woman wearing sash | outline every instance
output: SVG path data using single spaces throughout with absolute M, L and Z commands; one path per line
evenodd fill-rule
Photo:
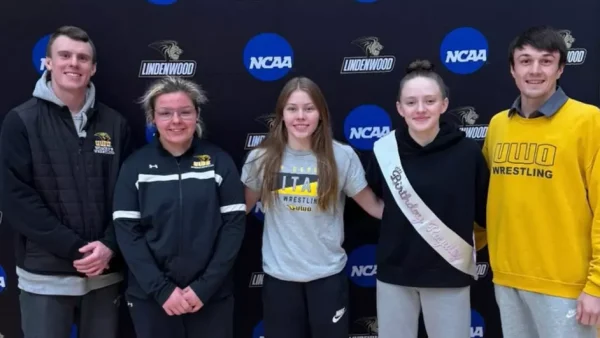
M 346 196 L 352 197 L 369 215 L 380 219 L 383 208 L 382 203 L 367 185 L 365 173 L 357 155 L 351 147 L 333 140 L 328 107 L 319 87 L 308 78 L 300 77 L 290 80 L 284 87 L 277 102 L 273 124 L 267 137 L 258 147 L 249 153 L 242 171 L 242 180 L 246 186 L 246 202 L 248 211 L 261 199 L 265 212 L 262 254 L 265 277 L 263 285 L 263 321 L 266 338 L 347 338 L 349 328 L 347 276 L 343 272 L 347 259 L 346 253 L 342 246 L 344 235 L 343 215 Z
M 440 121 L 440 117 L 446 110 L 449 104 L 447 89 L 441 77 L 433 71 L 433 66 L 427 61 L 415 61 L 409 65 L 406 76 L 401 80 L 396 108 L 406 124 L 375 142 L 373 159 L 367 169 L 369 184 L 385 203 L 377 252 L 377 307 L 380 338 L 396 338 L 400 332 L 406 338 L 417 338 L 420 310 L 422 310 L 428 338 L 462 338 L 470 336 L 470 286 L 475 277 L 474 223 L 485 226 L 485 210 L 489 172 L 478 144 L 466 136 L 457 126 Z

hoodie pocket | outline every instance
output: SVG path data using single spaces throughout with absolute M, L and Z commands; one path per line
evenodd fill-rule
M 27 240 L 25 246 L 25 260 L 26 260 L 30 258 L 37 258 L 44 257 L 49 255 L 50 254 L 39 245 L 33 241 Z

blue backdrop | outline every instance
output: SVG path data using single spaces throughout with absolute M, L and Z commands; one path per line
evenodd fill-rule
M 193 78 L 207 90 L 210 101 L 204 110 L 208 138 L 228 151 L 240 166 L 245 153 L 263 139 L 279 91 L 287 79 L 299 75 L 309 76 L 321 86 L 332 112 L 335 137 L 352 145 L 364 160 L 371 150 L 373 142 L 401 123 L 394 106 L 398 83 L 408 63 L 417 58 L 426 58 L 434 62 L 450 88 L 450 118 L 461 125 L 470 137 L 483 140 L 491 115 L 510 106 L 517 94 L 509 69 L 507 57 L 508 44 L 515 35 L 530 25 L 549 24 L 561 29 L 569 46 L 569 64 L 561 80 L 564 90 L 574 98 L 595 104 L 599 102 L 598 59 L 600 32 L 596 20 L 600 10 L 600 2 L 585 0 L 477 1 L 473 0 L 414 2 L 390 0 L 185 0 L 22 0 L 1 11 L 0 26 L 4 51 L 0 56 L 4 77 L 0 99 L 0 121 L 9 109 L 29 98 L 39 75 L 49 34 L 60 25 L 76 25 L 88 30 L 98 49 L 98 73 L 93 79 L 97 87 L 98 99 L 119 110 L 130 120 L 138 146 L 153 132 L 145 128 L 143 111 L 134 103 L 152 79 L 169 74 Z M 377 224 L 350 202 L 347 209 L 345 246 L 349 255 L 347 273 L 351 283 L 351 337 L 377 337 L 375 293 Z M 260 247 L 262 228 L 262 211 L 259 203 L 248 217 L 247 233 L 236 269 L 236 338 L 262 338 L 260 293 L 262 282 Z M 18 292 L 10 227 L 5 222 L 0 229 L 0 337 L 21 338 Z M 493 295 L 486 247 L 478 255 L 480 278 L 472 292 L 472 337 L 502 337 L 497 308 Z M 123 308 L 122 337 L 133 337 L 127 310 Z

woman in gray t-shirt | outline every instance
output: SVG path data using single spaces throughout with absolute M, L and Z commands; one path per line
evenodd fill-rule
M 275 338 L 348 338 L 349 323 L 346 311 L 348 304 L 347 278 L 343 272 L 348 257 L 342 247 L 344 236 L 343 215 L 346 195 L 351 197 L 371 216 L 381 219 L 383 204 L 368 187 L 363 168 L 358 156 L 350 146 L 339 143 L 333 139 L 327 104 L 318 86 L 308 78 L 298 77 L 291 80 L 284 86 L 276 105 L 276 114 L 268 136 L 258 147 L 249 153 L 242 171 L 242 180 L 246 186 L 246 203 L 248 211 L 261 199 L 265 212 L 262 254 L 265 277 L 263 285 L 263 322 L 266 337 Z

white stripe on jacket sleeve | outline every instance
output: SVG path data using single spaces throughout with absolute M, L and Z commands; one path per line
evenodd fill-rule
M 244 204 L 234 204 L 230 205 L 222 206 L 220 209 L 221 213 L 226 213 L 240 211 L 246 212 L 246 205 Z
M 138 211 L 128 211 L 121 210 L 113 212 L 113 220 L 115 220 L 119 218 L 136 219 L 140 219 L 141 217 L 141 213 Z

